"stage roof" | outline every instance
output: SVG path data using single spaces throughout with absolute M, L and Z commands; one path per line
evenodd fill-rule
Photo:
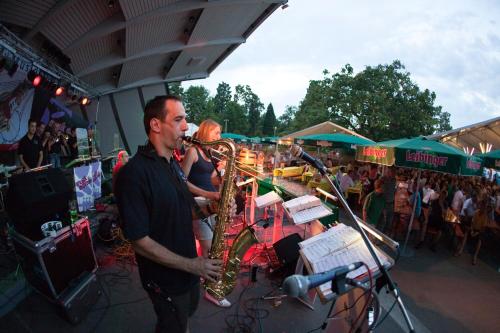
M 0 5 L 0 22 L 33 47 L 53 57 L 57 63 L 91 85 L 101 94 L 167 81 L 171 82 L 205 78 L 230 54 L 250 36 L 252 32 L 278 8 L 287 2 L 286 0 L 154 0 L 61 0 L 1 0 Z
M 480 142 L 484 147 L 487 143 L 492 145 L 492 150 L 500 149 L 500 117 L 496 117 L 491 119 L 481 122 L 455 129 L 427 136 L 430 139 L 437 139 L 442 142 L 461 149 L 466 148 L 475 148 L 475 152 L 481 153 Z

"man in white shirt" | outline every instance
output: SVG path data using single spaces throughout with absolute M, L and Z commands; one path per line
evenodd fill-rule
M 341 191 L 345 194 L 348 188 L 354 186 L 354 182 L 352 178 L 353 176 L 354 171 L 352 170 L 351 169 L 348 173 L 343 175 L 340 180 L 340 185 Z
M 455 193 L 452 202 L 451 207 L 454 212 L 457 216 L 461 213 L 463 204 L 464 204 L 465 196 L 462 190 L 460 184 Z

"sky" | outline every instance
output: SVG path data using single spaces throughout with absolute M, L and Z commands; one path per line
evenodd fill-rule
M 363 0 L 289 0 L 289 8 L 277 10 L 206 79 L 184 82 L 183 86 L 204 85 L 214 96 L 218 84 L 223 81 L 234 87 L 238 84 L 248 84 L 265 105 L 272 103 L 277 117 L 283 113 L 287 105 L 297 106 L 304 97 L 310 80 L 323 79 L 322 71 L 337 72 L 348 62 L 357 73 L 368 66 L 391 63 L 398 58 L 411 74 L 411 78 L 422 89 L 428 89 L 437 93 L 436 105 L 441 105 L 444 111 L 449 112 L 452 127 L 456 128 L 500 116 L 500 0 L 409 0 L 405 1 Z

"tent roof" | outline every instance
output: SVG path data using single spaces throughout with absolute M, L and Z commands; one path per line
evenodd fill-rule
M 181 1 L 171 0 L 125 0 L 109 2 L 104 0 L 31 0 L 27 1 L 1 0 L 0 5 L 0 22 L 34 48 L 46 53 L 56 63 L 92 86 L 98 94 L 103 94 L 150 84 L 205 78 L 230 54 L 240 45 L 278 8 L 287 0 L 220 0 L 216 1 L 198 0 Z
M 317 134 L 323 134 L 342 133 L 351 135 L 359 137 L 365 139 L 369 140 L 369 139 L 355 132 L 329 121 L 327 121 L 296 132 L 291 133 L 282 137 L 281 136 L 281 140 L 286 141 L 293 141 L 293 139 L 302 136 Z
M 335 133 L 333 134 L 319 134 L 303 136 L 297 137 L 297 139 L 308 140 L 327 141 L 344 143 L 356 145 L 367 145 L 374 144 L 374 141 L 361 137 L 348 134 L 340 133 Z
M 493 149 L 500 149 L 500 117 L 496 117 L 491 119 L 452 130 L 427 136 L 430 139 L 436 139 L 460 149 L 467 147 L 476 149 L 476 151 L 481 151 L 480 143 L 484 144 L 488 143 L 493 145 Z

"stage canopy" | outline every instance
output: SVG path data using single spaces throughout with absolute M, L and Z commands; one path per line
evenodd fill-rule
M 474 147 L 474 153 L 483 153 L 487 151 L 487 146 L 490 145 L 491 149 L 495 150 L 500 148 L 500 117 L 496 117 L 489 120 L 459 128 L 427 136 L 427 138 L 440 140 L 442 142 L 460 149 L 464 149 L 471 153 Z
M 332 122 L 327 121 L 296 132 L 291 133 L 287 135 L 281 137 L 279 141 L 280 144 L 292 144 L 295 138 L 303 136 L 318 134 L 325 134 L 342 133 L 359 137 L 364 139 L 369 140 L 369 139 L 365 137 Z
M 0 5 L 0 22 L 34 48 L 61 67 L 71 72 L 94 87 L 97 95 L 168 81 L 172 82 L 205 78 L 230 54 L 240 45 L 278 8 L 287 2 L 282 0 L 272 1 L 225 0 L 215 1 L 200 0 L 184 1 L 160 0 L 126 0 L 116 1 L 98 0 L 72 1 L 38 0 L 21 1 L 15 0 L 1 0 Z

